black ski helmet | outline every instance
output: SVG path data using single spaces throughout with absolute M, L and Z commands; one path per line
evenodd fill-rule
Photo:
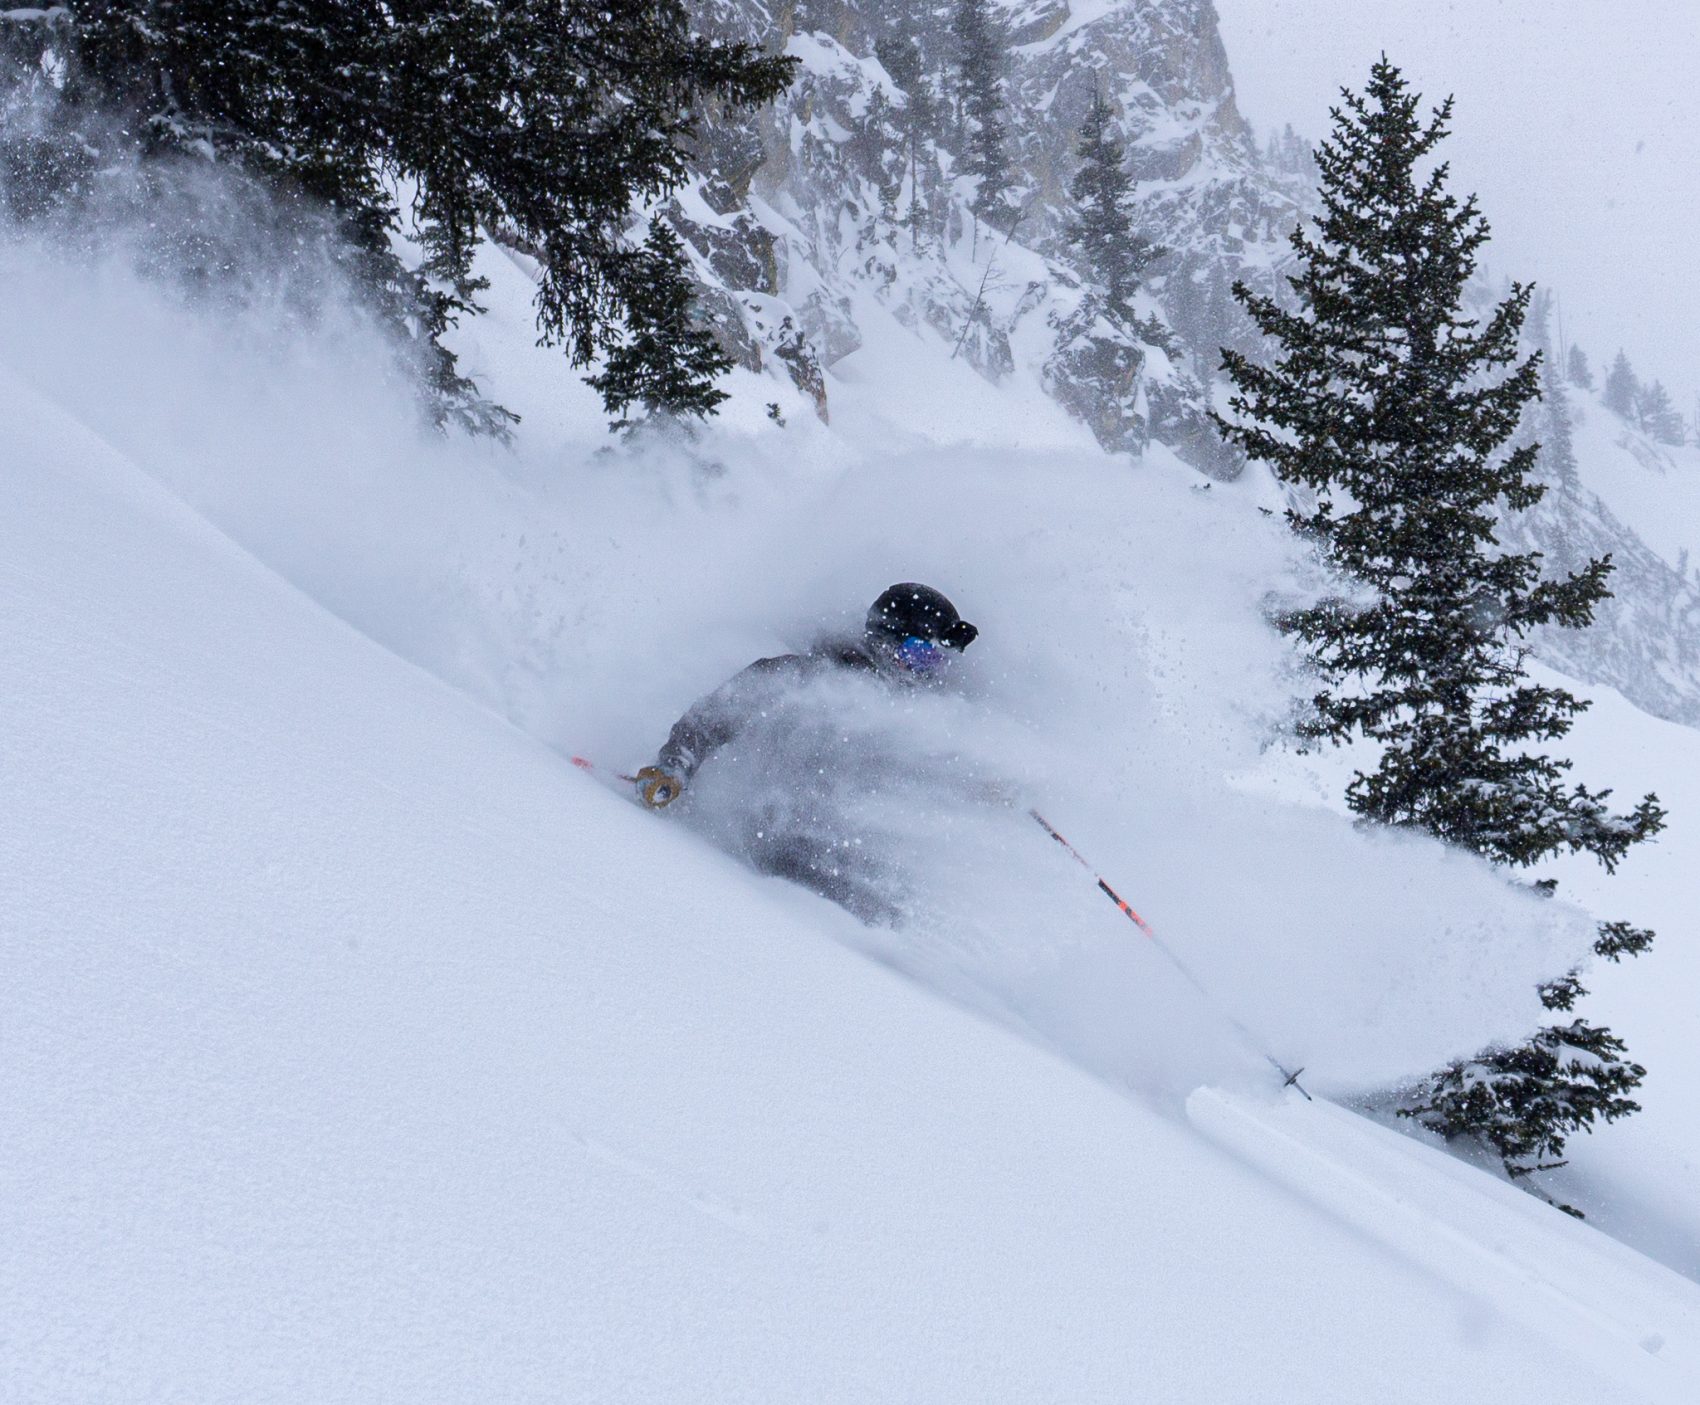
M 959 651 L 964 649 L 977 637 L 978 631 L 974 625 L 961 619 L 953 603 L 940 592 L 923 584 L 908 582 L 894 585 L 883 592 L 870 608 L 866 618 L 866 632 L 896 641 L 913 637 L 935 642 Z

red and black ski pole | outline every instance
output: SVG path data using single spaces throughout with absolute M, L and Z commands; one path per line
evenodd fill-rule
M 594 762 L 580 755 L 573 755 L 568 758 L 572 765 L 580 769 L 594 774 L 602 769 Z M 619 780 L 632 783 L 636 783 L 639 777 L 621 772 L 603 772 Z
M 1313 1098 L 1298 1080 L 1303 1068 L 1289 1070 L 1268 1052 L 1247 1027 L 1218 1003 L 1201 981 L 1135 909 L 1103 878 L 1074 846 L 1036 809 L 1029 809 L 1028 814 L 1093 877 L 1097 886 L 1195 989 L 1213 1010 L 1238 1033 L 1247 1046 L 1271 1064 L 1283 1076 L 1283 1086 L 1292 1086 L 1308 1100 Z M 602 772 L 622 781 L 634 783 L 640 778 L 620 772 L 606 772 L 589 759 L 579 755 L 571 755 L 568 760 L 577 768 L 593 773 Z
M 1150 925 L 1093 867 L 1077 849 L 1036 809 L 1029 809 L 1028 814 L 1093 877 L 1097 886 L 1139 929 L 1168 961 L 1198 992 L 1215 1012 L 1236 1030 L 1247 1046 L 1271 1064 L 1283 1076 L 1283 1086 L 1292 1086 L 1308 1100 L 1314 1100 L 1298 1079 L 1304 1068 L 1289 1070 L 1268 1052 L 1247 1027 L 1219 1004 L 1197 977 Z

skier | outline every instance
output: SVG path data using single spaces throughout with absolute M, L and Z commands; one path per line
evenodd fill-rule
M 894 688 L 942 683 L 953 659 L 977 637 L 977 627 L 961 619 L 953 603 L 935 588 L 908 581 L 889 587 L 870 607 L 860 636 L 823 638 L 803 653 L 759 659 L 696 703 L 674 725 L 654 764 L 641 768 L 636 777 L 639 798 L 648 808 L 661 810 L 679 799 L 707 759 L 739 738 L 755 719 L 768 717 L 806 682 L 836 672 L 865 676 Z M 790 823 L 777 797 L 742 837 L 741 847 L 756 868 L 796 881 L 843 905 L 866 922 L 894 922 L 898 915 L 888 898 L 878 892 L 865 862 L 853 862 L 854 843 L 822 832 L 819 824 Z M 793 795 L 787 808 L 793 818 L 800 810 Z

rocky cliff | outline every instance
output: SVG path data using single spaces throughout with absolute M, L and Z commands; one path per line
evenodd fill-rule
M 976 218 L 973 179 L 966 176 L 948 4 L 919 8 L 892 0 L 703 0 L 698 17 L 707 31 L 756 40 L 799 59 L 798 79 L 784 101 L 754 119 L 711 123 L 697 162 L 698 180 L 667 211 L 694 252 L 707 315 L 742 365 L 785 372 L 830 412 L 823 369 L 859 345 L 858 312 L 872 300 L 988 377 L 1035 376 L 1112 450 L 1137 453 L 1152 436 L 1170 444 L 1207 473 L 1235 471 L 1201 418 L 1219 346 L 1249 335 L 1227 292 L 1237 276 L 1267 282 L 1284 253 L 1282 238 L 1300 210 L 1294 178 L 1263 162 L 1235 105 L 1228 65 L 1209 0 L 1013 0 L 994 9 L 1010 44 L 1005 87 L 1013 184 L 1004 219 Z M 1131 322 L 1106 317 L 1065 234 L 1078 130 L 1095 88 L 1106 97 L 1136 178 L 1135 215 L 1141 232 L 1164 248 Z

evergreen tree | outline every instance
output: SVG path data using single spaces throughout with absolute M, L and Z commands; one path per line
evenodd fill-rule
M 1266 145 L 1264 156 L 1265 163 L 1270 169 L 1288 174 L 1314 176 L 1315 171 L 1313 154 L 1310 147 L 1297 133 L 1289 122 L 1280 133 L 1271 135 Z
M 1217 420 L 1226 438 L 1303 495 L 1287 517 L 1361 593 L 1290 611 L 1279 622 L 1307 646 L 1322 684 L 1303 734 L 1337 743 L 1360 738 L 1379 745 L 1377 765 L 1355 775 L 1346 792 L 1351 810 L 1376 823 L 1421 829 L 1504 865 L 1525 867 L 1566 851 L 1590 853 L 1610 871 L 1630 847 L 1660 830 L 1664 814 L 1651 794 L 1627 815 L 1610 811 L 1605 792 L 1568 781 L 1569 763 L 1535 749 L 1564 736 L 1587 704 L 1562 689 L 1530 682 L 1523 668 L 1529 632 L 1543 626 L 1583 628 L 1606 590 L 1609 559 L 1543 580 L 1539 554 L 1501 550 L 1495 531 L 1498 512 L 1533 508 L 1545 489 L 1531 478 L 1539 446 L 1510 447 L 1526 406 L 1539 395 L 1540 354 L 1520 357 L 1519 338 L 1532 290 L 1519 285 L 1483 319 L 1466 312 L 1463 295 L 1489 231 L 1472 198 L 1461 203 L 1448 192 L 1446 165 L 1418 174 L 1448 130 L 1450 100 L 1424 122 L 1399 70 L 1382 58 L 1363 96 L 1349 92 L 1318 155 L 1324 215 L 1294 232 L 1296 312 L 1239 284 L 1234 294 L 1278 352 L 1268 367 L 1225 349 L 1235 422 Z M 1577 1021 L 1543 1030 L 1522 1048 L 1494 1051 L 1434 1076 L 1407 1111 L 1450 1135 L 1478 1134 L 1493 1144 L 1516 1175 L 1561 1152 L 1567 1133 L 1636 1110 L 1628 1095 L 1642 1075 L 1610 1033 Z M 1613 923 L 1598 938 L 1608 956 L 1644 947 L 1651 936 Z M 1572 974 L 1544 989 L 1549 1008 L 1567 1010 L 1581 992 Z
M 687 147 L 708 104 L 749 107 L 778 95 L 793 65 L 746 44 L 713 42 L 692 34 L 685 0 L 412 0 L 71 0 L 65 6 L 0 14 L 6 57 L 0 80 L 51 100 L 47 142 L 65 155 L 37 166 L 58 189 L 31 193 L 37 205 L 76 198 L 94 171 L 127 145 L 150 159 L 212 158 L 260 178 L 285 201 L 302 200 L 330 212 L 351 251 L 350 262 L 394 331 L 420 344 L 441 417 L 500 424 L 502 413 L 477 401 L 440 339 L 457 317 L 477 310 L 471 262 L 485 230 L 498 229 L 537 253 L 542 270 L 536 302 L 538 331 L 583 366 L 619 339 L 621 321 L 655 295 L 654 279 L 687 288 L 683 267 L 663 265 L 652 247 L 635 259 L 622 234 L 634 203 L 660 196 L 684 179 Z M 405 212 L 417 226 L 426 260 L 409 269 L 393 249 Z M 679 368 L 701 363 L 694 343 L 678 347 Z M 414 193 L 404 213 L 392 193 L 398 184 Z
M 587 380 L 602 396 L 607 409 L 617 417 L 612 427 L 619 430 L 633 425 L 626 411 L 640 403 L 649 415 L 707 417 L 727 396 L 713 382 L 733 364 L 709 331 L 692 318 L 693 295 L 689 283 L 670 274 L 684 262 L 680 238 L 668 224 L 652 218 L 644 248 L 629 255 L 634 264 L 624 340 L 609 351 L 602 371 Z
M 1078 211 L 1064 231 L 1080 249 L 1091 277 L 1105 290 L 1108 311 L 1121 321 L 1133 321 L 1131 301 L 1149 264 L 1163 252 L 1135 232 L 1128 202 L 1134 179 L 1124 166 L 1124 148 L 1111 131 L 1109 107 L 1095 87 L 1092 104 L 1081 127 L 1077 151 L 1082 164 L 1070 187 Z
M 1678 446 L 1684 442 L 1685 434 L 1683 422 L 1668 393 L 1659 381 L 1655 380 L 1642 389 L 1635 406 L 1636 418 L 1643 431 L 1659 442 Z
M 1543 397 L 1547 423 L 1540 449 L 1540 456 L 1549 477 L 1565 495 L 1573 495 L 1580 490 L 1580 477 L 1574 442 L 1574 425 L 1567 388 L 1553 366 L 1543 362 Z
M 1539 348 L 1541 356 L 1540 375 L 1541 393 L 1537 404 L 1528 407 L 1518 445 L 1535 442 L 1543 480 L 1557 487 L 1562 497 L 1573 497 L 1580 489 L 1579 466 L 1575 454 L 1574 423 L 1570 405 L 1567 374 L 1561 374 L 1552 336 L 1553 295 L 1538 290 L 1530 301 L 1524 340 Z M 1577 553 L 1566 552 L 1566 566 L 1578 564 Z
M 1492 1147 L 1513 1179 L 1560 1166 L 1568 1135 L 1602 1121 L 1609 1123 L 1641 1109 L 1632 1096 L 1645 1078 L 1646 1069 L 1627 1058 L 1627 1046 L 1608 1029 L 1576 1018 L 1540 1029 L 1521 1045 L 1488 1051 L 1474 1059 L 1456 1061 L 1430 1078 L 1402 1113 L 1450 1139 L 1478 1137 Z M 1614 963 L 1650 948 L 1654 933 L 1620 922 L 1601 924 L 1594 946 L 1595 953 Z M 1568 1015 L 1586 992 L 1574 971 L 1539 988 L 1544 1008 Z M 1581 1219 L 1572 1206 L 1557 1206 Z
M 1607 408 L 1625 419 L 1633 418 L 1641 392 L 1640 384 L 1624 352 L 1620 349 L 1609 370 L 1604 385 L 1604 402 Z
M 1587 355 L 1580 346 L 1572 345 L 1568 354 L 1566 371 L 1569 383 L 1579 389 L 1592 390 L 1595 384 L 1593 374 Z
M 919 250 L 931 224 L 926 177 L 937 178 L 936 138 L 941 107 L 926 71 L 920 41 L 915 34 L 901 30 L 879 41 L 876 52 L 883 66 L 905 96 L 905 106 L 900 120 L 910 196 L 902 222 L 909 230 L 911 250 Z
M 863 114 L 850 140 L 866 147 L 866 160 L 876 188 L 878 203 L 863 224 L 858 248 L 869 242 L 895 244 L 895 228 L 899 221 L 898 204 L 906 175 L 905 167 L 907 143 L 899 129 L 899 111 L 882 83 L 873 87 Z
M 964 171 L 978 179 L 973 208 L 978 216 L 996 225 L 1008 212 L 1005 200 L 1011 181 L 1004 110 L 1004 81 L 1007 39 L 987 0 L 955 0 L 953 27 L 960 78 L 960 101 L 966 124 Z

